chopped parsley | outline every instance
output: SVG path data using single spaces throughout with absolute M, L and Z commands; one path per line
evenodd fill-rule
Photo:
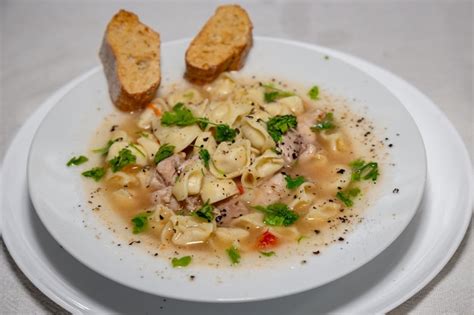
M 240 262 L 240 258 L 241 258 L 240 254 L 237 248 L 233 246 L 227 249 L 226 250 L 226 251 L 231 261 L 232 265 L 238 264 Z
M 148 222 L 150 215 L 151 217 L 152 212 L 144 212 L 139 214 L 138 214 L 131 219 L 131 221 L 133 224 L 133 234 L 137 234 L 143 232 L 148 226 Z
M 202 207 L 194 212 L 193 213 L 193 214 L 210 222 L 214 219 L 213 208 L 213 206 L 209 204 L 209 201 L 207 201 Z
M 189 109 L 185 107 L 183 103 L 177 103 L 172 109 L 172 110 L 164 113 L 161 119 L 161 124 L 167 126 L 174 126 L 172 125 L 181 126 L 188 126 L 193 124 L 197 121 L 193 114 Z
M 353 181 L 370 180 L 376 181 L 379 175 L 378 165 L 379 164 L 375 162 L 371 162 L 365 163 L 363 160 L 360 159 L 353 161 L 349 164 L 351 166 L 352 170 L 351 180 Z
M 280 115 L 272 117 L 266 124 L 268 132 L 275 142 L 279 142 L 282 138 L 283 134 L 284 134 L 289 130 L 297 127 L 297 118 L 293 115 L 285 115 L 281 116 Z
M 123 148 L 119 153 L 117 156 L 110 160 L 109 161 L 110 167 L 111 165 L 112 172 L 116 172 L 122 170 L 125 166 L 136 163 L 136 156 L 132 154 L 131 150 L 126 148 Z
M 291 176 L 287 175 L 285 177 L 286 182 L 286 186 L 287 188 L 292 190 L 297 188 L 302 184 L 305 182 L 305 178 L 302 176 L 297 176 L 295 179 L 291 178 Z
M 315 86 L 312 87 L 308 92 L 308 96 L 313 100 L 317 100 L 319 95 L 319 87 L 315 85 Z
M 141 156 L 146 157 L 145 153 L 141 150 L 134 144 L 132 144 L 134 143 L 130 144 L 130 147 L 134 148 Z
M 165 159 L 173 155 L 175 147 L 175 146 L 168 144 L 163 144 L 159 149 L 155 155 L 154 160 L 155 164 L 157 164 L 164 160 Z
M 288 226 L 294 223 L 299 217 L 299 215 L 293 211 L 289 209 L 287 205 L 280 203 L 276 203 L 266 207 L 260 206 L 256 206 L 255 209 L 264 213 L 265 214 L 264 219 L 264 223 L 271 226 Z
M 327 112 L 329 113 L 326 113 L 324 118 L 318 121 L 315 125 L 311 127 L 311 130 L 314 131 L 331 130 L 336 128 L 336 126 L 334 123 L 334 116 L 332 112 Z
M 262 86 L 265 88 L 264 97 L 265 102 L 269 103 L 285 97 L 294 96 L 295 94 L 291 92 L 282 90 L 275 87 L 271 84 L 263 84 Z
M 299 243 L 304 239 L 307 237 L 303 235 L 301 235 L 297 240 L 298 244 Z
M 88 161 L 88 158 L 82 155 L 78 157 L 73 157 L 68 161 L 66 165 L 69 167 L 73 165 L 77 166 L 82 164 Z
M 180 258 L 176 258 L 176 257 L 172 259 L 172 264 L 173 268 L 181 267 L 185 267 L 189 265 L 191 263 L 192 259 L 192 257 L 190 256 L 184 256 Z
M 354 188 L 350 189 L 346 190 L 348 191 L 342 192 L 341 191 L 336 194 L 336 197 L 343 202 L 345 206 L 349 207 L 353 206 L 353 198 L 357 197 L 360 193 L 361 192 L 359 188 Z
M 268 252 L 264 252 L 260 251 L 260 255 L 261 254 L 266 257 L 270 257 L 275 255 L 277 254 L 273 251 Z
M 197 124 L 201 129 L 205 129 L 209 124 L 217 126 L 216 127 L 215 137 L 217 142 L 230 141 L 234 140 L 237 134 L 237 130 L 232 128 L 226 124 L 217 124 L 209 121 L 209 119 L 204 117 L 195 117 L 191 111 L 185 107 L 183 103 L 177 103 L 172 109 L 172 110 L 164 113 L 161 120 L 162 125 L 167 126 L 187 126 Z
M 197 121 L 198 126 L 203 130 L 207 128 L 207 127 L 210 123 L 209 119 L 205 118 L 199 118 Z
M 234 140 L 237 134 L 237 133 L 236 129 L 232 129 L 229 125 L 225 124 L 218 124 L 216 127 L 215 138 L 218 143 L 225 141 L 230 141 Z
M 100 153 L 102 156 L 106 156 L 108 153 L 110 148 L 115 142 L 119 141 L 119 139 L 115 139 L 113 140 L 109 140 L 105 146 L 101 148 L 95 149 L 92 151 L 95 153 Z
M 83 176 L 86 177 L 94 179 L 97 182 L 104 176 L 106 172 L 104 168 L 100 167 L 95 167 L 97 168 L 93 168 L 82 173 Z
M 200 148 L 199 151 L 199 156 L 203 163 L 206 168 L 209 168 L 210 154 L 208 150 L 203 148 Z

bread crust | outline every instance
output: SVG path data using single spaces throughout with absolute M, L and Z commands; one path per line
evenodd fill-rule
M 138 92 L 131 92 L 126 89 L 118 72 L 120 65 L 117 57 L 121 48 L 116 45 L 111 45 L 109 35 L 112 31 L 114 19 L 119 19 L 125 23 L 140 23 L 137 16 L 130 12 L 121 9 L 112 19 L 109 23 L 105 32 L 99 54 L 101 60 L 108 84 L 110 97 L 115 106 L 121 110 L 129 112 L 138 110 L 144 108 L 154 97 L 161 81 L 161 74 L 158 75 L 150 86 Z M 145 26 L 158 37 L 158 51 L 157 49 L 158 64 L 160 61 L 160 38 L 159 34 L 150 28 Z
M 244 9 L 237 5 L 218 6 L 215 13 L 206 23 L 191 43 L 186 52 L 186 67 L 185 78 L 195 83 L 202 84 L 210 82 L 217 78 L 219 74 L 225 71 L 232 71 L 241 69 L 243 66 L 246 58 L 253 44 L 252 32 L 253 26 L 247 13 Z M 214 65 L 207 65 L 207 67 L 196 65 L 189 52 L 197 47 L 200 43 L 206 32 L 212 27 L 211 21 L 219 15 L 219 10 L 230 7 L 240 14 L 247 24 L 248 28 L 248 32 L 243 34 L 246 38 L 244 45 L 234 45 L 230 54 L 226 56 L 218 63 Z

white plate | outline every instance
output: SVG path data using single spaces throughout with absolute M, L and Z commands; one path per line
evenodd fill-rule
M 414 88 L 395 76 L 356 58 L 331 50 L 319 47 L 321 52 L 337 56 L 369 73 L 385 84 L 403 103 L 413 116 L 419 127 L 426 145 L 428 161 L 428 182 L 423 201 L 415 217 L 404 233 L 387 249 L 373 261 L 342 279 L 308 292 L 284 298 L 255 303 L 233 304 L 231 308 L 233 314 L 302 314 L 331 312 L 348 313 L 374 313 L 387 312 L 413 295 L 424 286 L 442 269 L 462 240 L 469 222 L 472 204 L 471 195 L 472 188 L 471 167 L 466 150 L 454 128 L 432 102 Z M 78 313 L 108 313 L 112 312 L 137 313 L 164 308 L 163 313 L 221 314 L 230 310 L 229 305 L 185 302 L 170 299 L 166 301 L 128 288 L 106 279 L 80 264 L 54 241 L 39 220 L 28 198 L 26 171 L 26 155 L 37 127 L 49 109 L 78 82 L 90 74 L 86 74 L 59 91 L 40 107 L 38 111 L 27 121 L 14 140 L 5 158 L 3 166 L 2 188 L 3 198 L 2 206 L 3 228 L 3 238 L 11 254 L 21 269 L 38 288 L 60 305 L 70 311 Z M 447 144 L 446 148 L 438 146 L 440 141 Z M 444 180 L 449 176 L 449 184 Z
M 385 249 L 400 235 L 414 215 L 421 199 L 425 182 L 426 166 L 424 146 L 414 121 L 398 99 L 376 80 L 362 71 L 334 56 L 327 60 L 325 55 L 312 46 L 257 38 L 241 74 L 269 76 L 303 84 L 308 87 L 316 84 L 336 95 L 358 100 L 351 104 L 354 110 L 379 126 L 381 139 L 389 137 L 394 146 L 390 151 L 390 161 L 382 164 L 383 179 L 377 184 L 378 196 L 363 214 L 364 221 L 355 227 L 355 231 L 345 236 L 346 241 L 323 249 L 321 256 L 312 255 L 309 247 L 305 258 L 295 257 L 287 262 L 275 260 L 275 264 L 267 268 L 255 268 L 251 266 L 223 267 L 216 269 L 194 265 L 181 269 L 170 268 L 169 259 L 157 258 L 134 246 L 116 247 L 117 236 L 105 227 L 103 223 L 89 211 L 81 212 L 77 205 L 87 205 L 86 195 L 83 191 L 79 168 L 71 169 L 64 165 L 71 155 L 85 153 L 91 136 L 104 117 L 115 111 L 109 99 L 107 86 L 103 71 L 98 68 L 61 98 L 41 123 L 31 146 L 28 165 L 28 178 L 31 199 L 40 218 L 53 237 L 78 260 L 99 273 L 122 284 L 150 293 L 173 298 L 196 301 L 221 302 L 252 301 L 284 296 L 320 286 L 343 276 L 365 264 Z M 188 45 L 186 41 L 162 44 L 162 76 L 172 82 L 179 80 L 184 72 L 183 56 Z M 393 188 L 400 188 L 400 193 L 392 194 Z M 188 280 L 191 274 L 195 276 L 195 281 Z M 297 63 L 283 62 L 297 59 Z M 300 264 L 303 258 L 307 264 Z

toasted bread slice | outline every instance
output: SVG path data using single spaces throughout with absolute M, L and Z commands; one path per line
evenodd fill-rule
M 238 70 L 242 67 L 245 59 L 252 45 L 252 31 L 253 27 L 250 19 L 246 11 L 238 5 L 224 5 L 218 7 L 214 15 L 209 19 L 201 30 L 191 43 L 186 52 L 186 77 L 193 82 L 202 83 L 209 82 L 215 79 L 222 71 Z
M 114 104 L 120 109 L 124 111 L 134 111 L 142 108 L 152 100 L 159 86 L 161 80 L 160 65 L 160 35 L 147 26 L 141 23 L 136 14 L 121 9 L 112 19 L 109 23 L 106 29 L 99 55 L 102 62 L 108 83 L 110 96 Z

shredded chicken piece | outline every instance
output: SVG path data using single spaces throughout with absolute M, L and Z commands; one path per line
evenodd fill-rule
M 272 177 L 268 180 L 264 182 L 255 190 L 256 192 L 251 202 L 252 205 L 261 205 L 266 206 L 277 202 L 288 194 L 286 187 L 286 183 L 283 174 L 279 173 Z
M 159 163 L 156 167 L 156 178 L 160 181 L 166 186 L 174 185 L 177 175 L 179 175 L 178 169 L 185 159 L 185 155 L 180 153 L 181 154 L 175 154 L 164 160 Z
M 324 115 L 324 112 L 318 109 L 314 111 L 314 112 L 300 116 L 298 119 L 297 131 L 301 138 L 303 144 L 310 144 L 316 142 L 316 137 L 315 133 L 310 128 L 315 124 L 318 119 Z
M 278 150 L 281 154 L 281 155 L 284 160 L 286 166 L 290 165 L 293 162 L 298 158 L 301 150 L 302 142 L 301 137 L 298 132 L 292 130 L 287 132 L 283 137 L 281 141 L 277 144 Z
M 187 210 L 188 211 L 192 212 L 198 209 L 202 206 L 202 201 L 200 196 L 198 195 L 194 195 L 196 196 L 190 196 L 186 198 L 186 199 L 182 201 L 183 208 Z
M 180 209 L 180 205 L 178 201 L 176 200 L 172 194 L 172 188 L 173 187 L 170 186 L 163 188 L 152 193 L 152 202 L 155 204 L 160 204 L 164 205 L 170 209 L 173 210 L 178 210 Z
M 234 196 L 223 201 L 217 204 L 216 207 L 218 214 L 215 219 L 218 224 L 225 226 L 229 225 L 232 220 L 239 217 L 249 213 L 249 210 L 245 204 L 241 201 L 239 196 Z

